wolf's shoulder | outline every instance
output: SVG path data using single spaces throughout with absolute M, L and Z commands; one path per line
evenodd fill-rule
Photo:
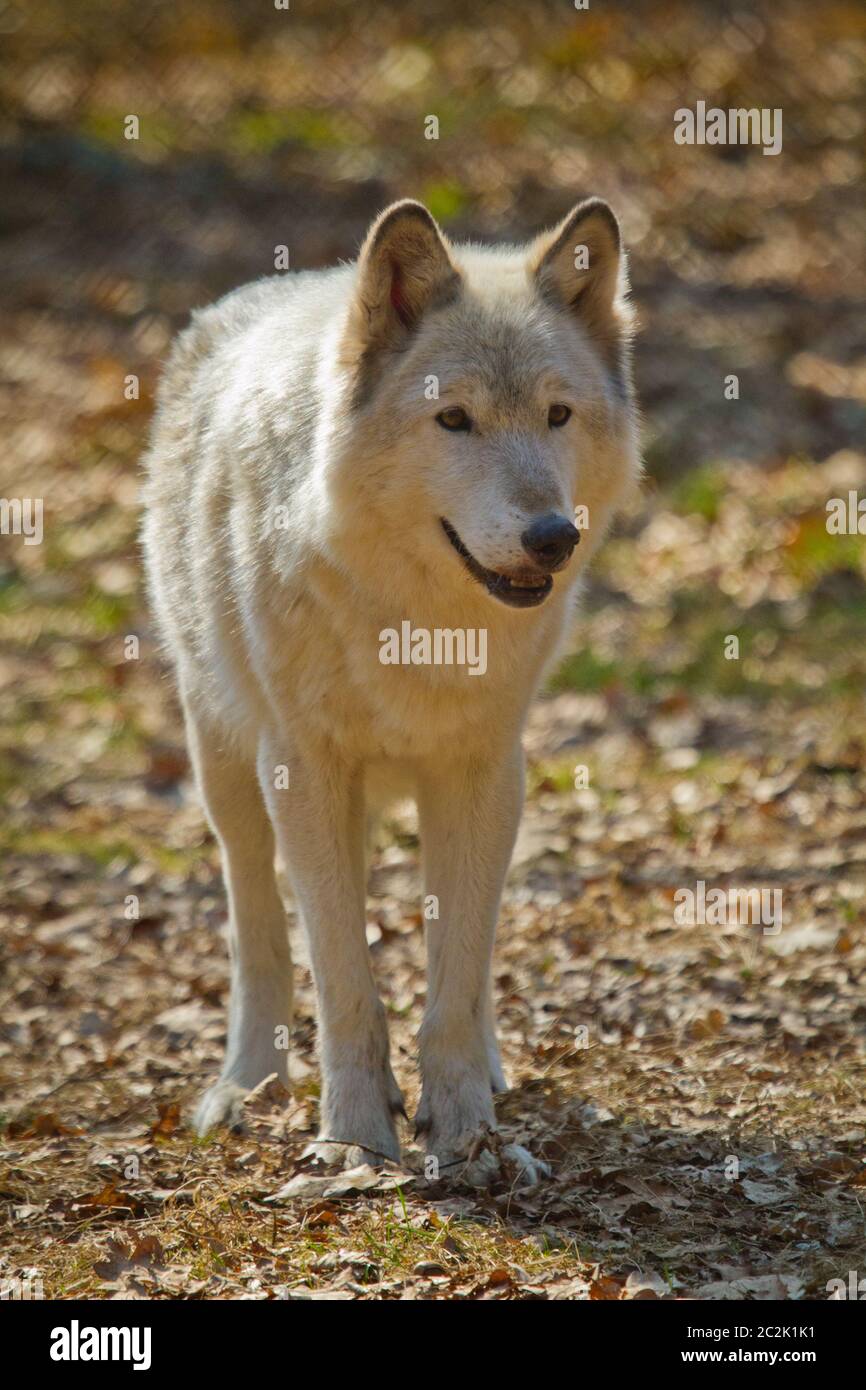
M 350 263 L 335 267 L 294 272 L 264 277 L 231 291 L 207 308 L 193 312 L 190 328 L 200 333 L 229 334 L 241 332 L 264 319 L 276 318 L 290 320 L 312 313 L 323 319 L 346 301 L 355 269 Z
M 234 289 L 210 305 L 193 311 L 189 323 L 176 338 L 163 373 L 163 391 L 172 394 L 183 389 L 201 366 L 226 350 L 230 351 L 251 333 L 271 333 L 283 343 L 284 348 L 301 346 L 306 338 L 312 340 L 348 302 L 355 266 L 347 264 L 321 270 L 308 270 L 264 277 Z

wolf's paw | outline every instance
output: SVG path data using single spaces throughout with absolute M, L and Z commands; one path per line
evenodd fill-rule
M 367 1148 L 357 1144 L 336 1144 L 325 1138 L 320 1138 L 309 1144 L 303 1152 L 303 1157 L 313 1159 L 319 1164 L 339 1170 L 350 1170 L 363 1165 L 380 1169 L 386 1161 L 400 1161 L 400 1144 L 389 1139 L 387 1148 Z
M 550 1166 L 521 1145 L 509 1142 L 491 1125 L 484 1124 L 472 1134 L 465 1134 L 458 1139 L 447 1141 L 433 1133 L 428 1135 L 426 1145 L 428 1159 L 435 1158 L 438 1166 L 428 1175 L 465 1183 L 470 1186 L 481 1188 L 504 1182 L 517 1189 L 534 1186 L 551 1173 Z
M 328 1077 L 318 1138 L 304 1152 L 329 1165 L 350 1168 L 365 1164 L 380 1166 L 386 1161 L 399 1161 L 401 1152 L 395 1125 L 395 1115 L 405 1114 L 402 1095 L 389 1069 L 381 1073 L 363 1072 L 352 1075 L 342 1072 Z
M 240 1131 L 243 1119 L 243 1103 L 248 1093 L 246 1088 L 233 1081 L 220 1079 L 204 1092 L 195 1111 L 194 1125 L 197 1132 L 201 1137 L 218 1128 L 227 1128 Z
M 480 1062 L 466 1063 L 462 1058 L 450 1059 L 446 1065 L 434 1058 L 425 1064 L 422 1056 L 424 1083 L 415 1122 L 416 1135 L 423 1140 L 428 1156 L 437 1161 L 441 1172 L 455 1168 L 466 1156 L 468 1148 L 475 1136 L 495 1131 L 496 1126 L 488 1067 Z
M 490 1086 L 483 1068 L 459 1063 L 446 1071 L 428 1065 L 424 1089 L 416 1120 L 416 1134 L 423 1139 L 428 1161 L 424 1168 L 428 1176 L 455 1179 L 480 1188 L 502 1181 L 518 1187 L 533 1186 L 550 1173 L 550 1168 L 521 1145 L 507 1141 L 497 1129 Z
M 462 1171 L 458 1170 L 460 1178 L 470 1186 L 487 1187 L 498 1181 L 504 1181 L 516 1188 L 534 1187 L 551 1174 L 550 1166 L 542 1160 L 535 1157 L 524 1146 L 513 1143 L 501 1143 L 494 1147 L 485 1147 L 473 1155 L 472 1148 Z

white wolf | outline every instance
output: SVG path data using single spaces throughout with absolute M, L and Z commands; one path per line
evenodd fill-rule
M 275 846 L 284 862 L 305 927 L 317 990 L 322 1096 L 318 1153 L 350 1162 L 400 1156 L 394 1116 L 404 1107 L 390 1067 L 385 1014 L 375 986 L 365 939 L 365 806 L 385 789 L 411 789 L 418 803 L 426 888 L 440 909 L 427 928 L 428 996 L 419 1042 L 422 1089 L 416 1127 L 441 1165 L 461 1163 L 475 1134 L 495 1126 L 492 1093 L 505 1087 L 495 1034 L 490 974 L 498 906 L 522 805 L 521 729 L 534 689 L 565 633 L 578 575 L 639 473 L 636 416 L 630 382 L 625 267 L 616 217 L 594 198 L 575 207 L 558 227 L 524 247 L 451 245 L 423 205 L 403 200 L 379 215 L 352 265 L 258 281 L 195 316 L 167 364 L 147 465 L 145 551 L 153 604 L 177 670 L 195 775 L 221 851 L 230 912 L 232 978 L 227 1050 L 220 1079 L 203 1095 L 196 1120 L 201 1131 L 234 1120 L 244 1093 L 274 1071 L 287 1082 L 286 1052 L 274 1046 L 291 1019 L 292 972 L 284 909 L 274 877 Z M 412 631 L 484 631 L 486 667 L 381 661 L 382 636 L 408 622 Z M 545 1167 L 517 1144 L 509 1150 L 532 1182 Z

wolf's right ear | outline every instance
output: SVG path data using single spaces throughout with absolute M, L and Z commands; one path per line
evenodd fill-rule
M 358 283 L 350 315 L 349 336 L 360 357 L 390 346 L 398 346 L 415 327 L 426 310 L 445 303 L 457 294 L 461 279 L 451 261 L 446 240 L 429 211 L 421 204 L 412 200 L 403 200 L 386 209 L 373 224 L 361 249 L 358 262 Z

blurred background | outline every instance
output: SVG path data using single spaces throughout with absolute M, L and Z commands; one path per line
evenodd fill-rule
M 30 7 L 18 1 L 0 9 L 0 308 L 1 496 L 44 498 L 44 543 L 0 536 L 0 844 L 8 1010 L 0 1054 L 17 1098 L 19 1133 L 61 1134 L 99 1096 L 100 1123 L 136 1127 L 141 1115 L 111 1080 L 120 1066 L 139 1097 L 189 1095 L 212 1069 L 224 1023 L 223 910 L 215 850 L 190 791 L 179 713 L 143 605 L 136 537 L 138 470 L 161 361 L 192 308 L 274 268 L 274 247 L 287 245 L 293 270 L 352 258 L 372 217 L 395 197 L 423 199 L 453 238 L 527 239 L 589 193 L 607 197 L 622 219 L 641 327 L 635 355 L 648 481 L 641 501 L 595 565 L 576 654 L 565 661 L 530 728 L 531 800 L 507 913 L 530 913 L 534 960 L 505 932 L 505 992 L 524 1039 L 601 1017 L 614 1032 L 685 1030 L 747 1086 L 746 1038 L 798 1054 L 814 1075 L 862 1046 L 862 1007 L 854 1001 L 864 959 L 866 564 L 863 536 L 827 534 L 825 502 L 866 486 L 866 277 L 863 182 L 866 9 L 856 1 L 634 0 L 627 4 L 410 0 L 399 5 L 293 0 L 285 11 L 263 0 L 47 0 Z M 789 913 L 811 953 L 788 975 L 768 952 L 730 969 L 761 1003 L 730 1018 L 715 943 L 691 937 L 692 965 L 659 991 L 672 888 L 694 870 L 787 888 Z M 412 827 L 399 827 L 375 870 L 382 899 L 370 922 L 371 946 L 389 960 L 389 1007 L 409 1027 L 424 993 L 410 878 L 416 847 Z M 675 110 L 708 106 L 782 108 L 783 152 L 772 158 L 755 146 L 682 146 L 673 141 Z M 605 1094 L 631 1085 L 626 1058 L 603 1062 Z M 821 970 L 826 976 L 823 1022 L 810 1014 Z M 590 788 L 573 791 L 574 763 L 591 767 Z M 591 1006 L 574 983 L 594 961 Z M 300 1050 L 313 1040 L 301 994 Z M 727 635 L 739 635 L 740 659 L 725 659 Z M 130 893 L 141 901 L 139 918 L 123 916 Z M 127 636 L 141 639 L 139 659 L 127 660 Z M 738 399 L 724 395 L 728 375 L 738 376 Z

